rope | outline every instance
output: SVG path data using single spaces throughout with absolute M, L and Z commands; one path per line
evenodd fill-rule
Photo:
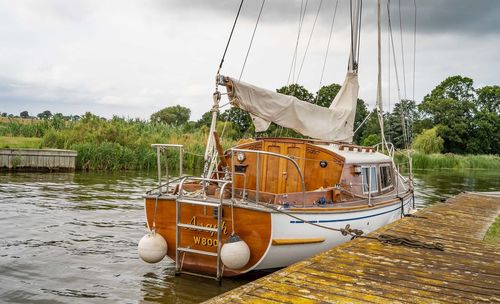
M 366 122 L 370 116 L 371 116 L 372 112 L 369 112 L 369 113 L 361 123 L 356 129 L 353 133 L 353 135 L 356 134 L 356 133 Z
M 308 40 L 308 42 L 306 46 L 299 70 L 296 80 L 293 82 L 298 83 L 300 76 L 305 60 L 310 44 L 315 28 L 316 23 L 322 6 L 323 0 L 321 0 L 319 4 L 310 34 Z
M 292 79 L 295 78 L 295 72 L 296 62 L 298 51 L 298 47 L 302 28 L 307 8 L 308 2 L 308 0 L 306 1 L 304 6 L 304 1 L 302 0 L 301 4 L 301 8 L 299 16 L 299 25 L 295 48 L 289 73 L 287 83 L 287 87 L 290 83 L 290 79 L 292 74 L 292 69 L 293 71 L 293 75 Z
M 320 77 L 318 93 L 315 99 L 314 104 L 316 104 L 319 99 L 320 94 L 320 90 L 322 86 L 323 79 L 327 60 L 332 36 L 335 19 L 338 5 L 338 0 L 337 0 L 335 5 L 334 8 L 334 12 L 330 29 L 329 37 L 326 50 L 322 68 L 321 77 Z
M 221 74 L 220 73 L 220 71 L 224 62 L 225 57 L 235 28 L 237 21 L 239 17 L 240 13 L 244 0 L 241 0 L 237 13 L 237 14 L 234 21 L 226 46 L 218 68 L 217 75 Z
M 415 248 L 421 248 L 432 249 L 442 251 L 444 251 L 444 245 L 439 242 L 431 243 L 427 243 L 420 241 L 404 237 L 396 236 L 388 234 L 380 234 L 375 239 L 385 244 L 405 246 Z
M 390 0 L 388 0 L 387 5 L 388 18 L 388 22 L 390 37 L 392 50 L 393 58 L 395 73 L 396 83 L 397 87 L 398 99 L 402 102 L 400 86 L 397 65 L 395 49 L 393 36 L 392 33 L 392 28 L 390 12 Z M 406 129 L 406 123 L 403 114 L 403 112 L 401 112 L 402 120 L 402 124 L 404 140 L 406 149 L 408 149 L 408 139 Z M 404 105 L 401 103 L 402 107 Z
M 414 34 L 413 53 L 413 67 L 412 96 L 412 100 L 415 101 L 415 85 L 416 65 L 416 40 L 417 20 L 417 9 L 416 0 L 414 0 Z
M 273 207 L 257 202 L 257 204 L 261 206 L 272 210 L 290 217 L 300 221 L 307 224 L 320 228 L 332 231 L 340 232 L 344 236 L 350 236 L 353 238 L 351 239 L 360 238 L 376 240 L 384 244 L 393 245 L 405 246 L 415 248 L 420 248 L 433 249 L 437 250 L 444 251 L 444 245 L 438 242 L 432 243 L 427 243 L 409 238 L 396 236 L 388 234 L 381 234 L 377 236 L 365 236 L 363 230 L 351 228 L 349 223 L 343 228 L 336 228 L 330 227 L 315 223 L 311 221 L 307 221 L 299 217 L 289 213 Z
M 406 100 L 407 98 L 406 82 L 405 71 L 404 50 L 403 41 L 403 36 L 402 31 L 403 33 L 402 24 L 401 5 L 401 0 L 399 0 L 399 16 L 400 36 L 401 52 L 402 64 L 403 84 L 404 92 L 404 96 Z
M 259 22 L 263 9 L 264 5 L 266 0 L 263 0 L 260 9 L 257 19 L 252 35 L 248 48 L 243 65 L 239 76 L 238 81 L 240 81 L 244 71 L 249 54 L 250 51 L 253 43 L 254 38 Z

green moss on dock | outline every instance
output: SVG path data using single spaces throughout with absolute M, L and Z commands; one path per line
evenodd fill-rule
M 492 244 L 496 244 L 500 245 L 500 216 L 497 216 L 494 222 L 489 228 L 484 238 L 485 241 Z

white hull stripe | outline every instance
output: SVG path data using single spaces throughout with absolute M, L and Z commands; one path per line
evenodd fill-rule
M 397 207 L 397 208 L 387 211 L 376 214 L 369 215 L 361 217 L 351 218 L 345 219 L 325 220 L 315 220 L 307 221 L 291 220 L 290 223 L 295 224 L 302 224 L 306 222 L 309 223 L 320 223 L 339 222 L 350 221 L 368 218 L 377 216 L 385 214 L 396 211 L 401 209 L 401 207 Z M 403 205 L 406 206 L 409 202 L 408 200 L 408 202 Z

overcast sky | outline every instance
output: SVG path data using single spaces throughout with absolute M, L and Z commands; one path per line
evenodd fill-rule
M 141 0 L 131 1 L 109 0 L 0 0 L 0 111 L 17 114 L 25 109 L 32 115 L 48 110 L 65 114 L 82 114 L 88 111 L 104 117 L 120 116 L 146 118 L 159 109 L 178 104 L 191 108 L 193 121 L 210 109 L 215 76 L 240 0 Z M 500 85 L 500 1 L 430 0 L 417 0 L 417 30 L 415 100 L 419 100 L 446 77 L 459 74 L 474 79 L 476 88 L 488 85 Z M 301 0 L 267 0 L 258 27 L 242 80 L 272 90 L 287 84 L 292 58 L 296 44 Z M 413 0 L 391 0 L 391 17 L 402 96 L 412 98 L 413 94 L 413 35 L 414 13 Z M 312 92 L 318 91 L 336 0 L 323 0 L 318 19 L 302 69 L 297 81 Z M 376 87 L 376 45 L 375 0 L 364 0 L 360 60 L 360 97 L 373 107 Z M 342 83 L 346 69 L 349 47 L 348 0 L 339 0 L 323 84 Z M 239 76 L 261 3 L 260 0 L 247 0 L 244 4 L 222 71 L 223 75 Z M 383 25 L 382 29 L 384 94 L 386 108 L 398 101 L 394 66 L 390 70 L 391 79 L 389 92 L 387 10 L 383 0 Z M 298 49 L 298 62 L 300 66 L 321 0 L 309 0 Z M 401 55 L 399 4 L 401 9 L 405 74 Z

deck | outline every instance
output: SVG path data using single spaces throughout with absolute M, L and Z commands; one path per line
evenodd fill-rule
M 11 149 L 8 148 L 4 149 L 0 149 L 0 171 L 74 171 L 77 152 L 72 150 L 50 149 Z
M 438 242 L 444 245 L 444 251 L 433 249 L 384 244 L 375 239 L 359 238 L 228 292 L 210 300 L 205 303 L 405 303 L 485 303 L 500 302 L 500 246 L 491 245 L 481 241 L 489 226 L 500 213 L 500 195 L 485 195 L 470 193 L 463 193 L 442 203 L 438 203 L 416 213 L 416 217 L 407 217 L 384 227 L 369 235 L 375 237 L 381 234 L 387 234 L 414 239 L 429 244 Z

